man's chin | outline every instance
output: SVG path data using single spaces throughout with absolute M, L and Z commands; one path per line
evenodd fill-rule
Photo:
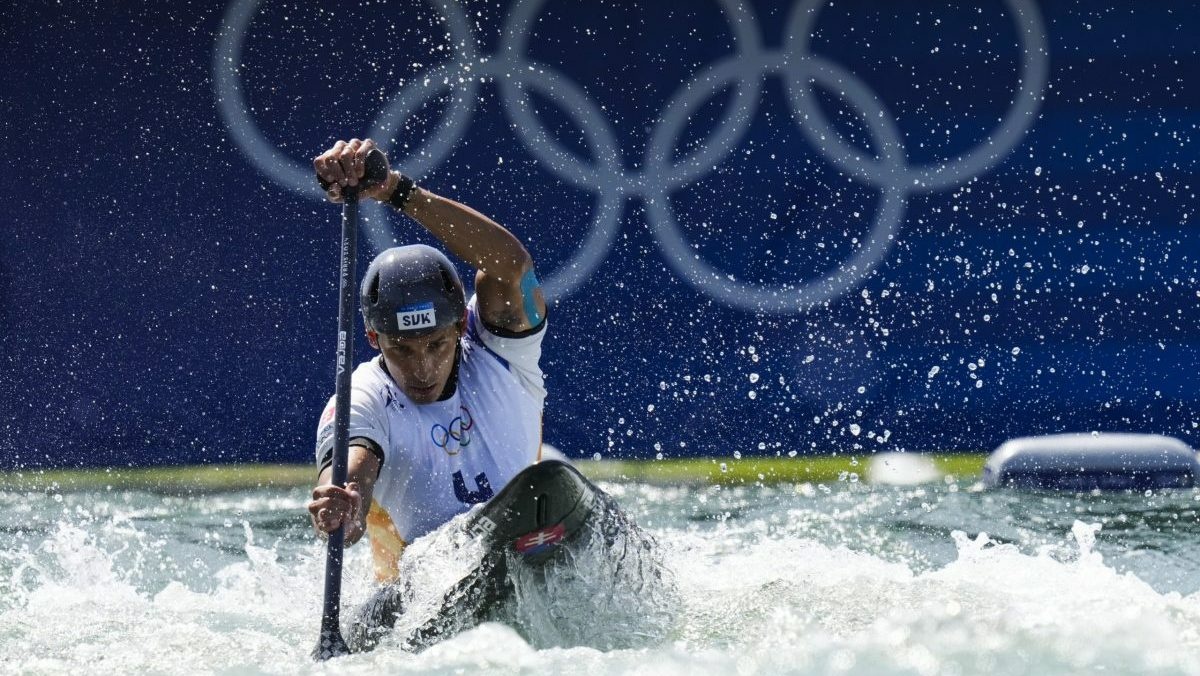
M 435 386 L 427 389 L 411 388 L 406 388 L 405 393 L 412 402 L 416 404 L 425 404 L 435 402 L 441 391 Z

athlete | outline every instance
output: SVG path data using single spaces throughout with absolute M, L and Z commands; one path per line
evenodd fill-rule
M 546 391 L 539 361 L 547 310 L 529 253 L 511 232 L 469 207 L 415 185 L 411 179 L 389 168 L 385 183 L 361 189 L 360 196 L 385 203 L 413 218 L 450 251 L 476 269 L 474 294 L 468 299 L 450 259 L 432 247 L 414 244 L 385 250 L 374 259 L 363 278 L 360 299 L 367 340 L 381 354 L 359 365 L 352 374 L 347 486 L 330 486 L 335 400 L 331 396 L 318 425 L 316 452 L 320 475 L 307 507 L 316 530 L 324 535 L 345 524 L 347 545 L 369 534 L 377 579 L 387 583 L 397 577 L 399 559 L 404 546 L 478 503 L 487 501 L 518 472 L 540 458 L 541 418 Z M 331 202 L 340 202 L 343 187 L 357 186 L 364 176 L 365 158 L 376 145 L 370 140 L 340 141 L 313 160 L 316 173 Z

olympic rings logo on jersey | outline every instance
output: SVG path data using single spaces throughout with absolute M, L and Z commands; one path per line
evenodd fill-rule
M 549 65 L 529 59 L 527 48 L 537 17 L 547 0 L 515 0 L 495 54 L 483 54 L 463 8 L 454 2 L 432 3 L 442 17 L 455 53 L 450 61 L 434 67 L 397 92 L 378 115 L 367 135 L 384 144 L 411 113 L 432 97 L 450 93 L 446 115 L 435 133 L 395 164 L 417 178 L 447 159 L 467 130 L 484 80 L 493 80 L 511 125 L 525 149 L 554 176 L 597 195 L 597 209 L 589 232 L 572 258 L 542 280 L 547 300 L 569 296 L 596 271 L 614 245 L 626 199 L 641 199 L 653 234 L 671 267 L 695 288 L 732 307 L 758 312 L 798 313 L 852 291 L 887 257 L 912 195 L 950 189 L 965 184 L 994 167 L 1012 151 L 1035 120 L 1049 77 L 1046 34 L 1034 0 L 1003 0 L 1017 27 L 1022 61 L 1018 91 L 998 126 L 970 152 L 928 165 L 910 164 L 897 123 L 864 81 L 854 73 L 810 51 L 812 33 L 825 0 L 797 0 L 788 21 L 782 48 L 766 48 L 753 10 L 740 0 L 717 0 L 733 34 L 736 52 L 701 69 L 665 103 L 640 162 L 628 163 L 617 141 L 613 123 L 585 90 Z M 881 192 L 874 222 L 855 253 L 826 275 L 801 282 L 759 285 L 742 281 L 698 257 L 679 225 L 667 199 L 671 191 L 704 177 L 737 148 L 758 111 L 763 79 L 769 75 L 784 79 L 793 120 L 809 142 L 839 169 Z M 221 114 L 235 143 L 265 175 L 299 193 L 323 200 L 309 166 L 282 153 L 263 136 L 248 113 L 238 71 L 247 31 L 261 0 L 232 0 L 225 14 L 213 58 L 214 84 Z M 868 156 L 842 138 L 815 100 L 812 84 L 820 85 L 857 110 L 870 135 L 875 157 Z M 673 161 L 674 151 L 691 113 L 733 84 L 733 103 L 718 127 L 687 156 Z M 574 120 L 593 156 L 589 163 L 568 149 L 541 123 L 529 102 L 530 89 L 553 101 Z M 367 233 L 376 251 L 393 243 L 386 210 L 370 202 Z
M 464 406 L 460 406 L 463 415 L 455 417 L 447 427 L 437 423 L 433 425 L 430 432 L 433 443 L 451 456 L 457 455 L 469 445 L 472 439 L 470 431 L 473 427 L 473 419 L 469 410 Z

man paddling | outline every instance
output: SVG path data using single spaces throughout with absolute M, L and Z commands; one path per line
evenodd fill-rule
M 456 271 L 445 255 L 430 246 L 412 245 L 388 249 L 377 256 L 363 277 L 360 300 L 368 342 L 381 354 L 358 366 L 352 376 L 347 487 L 330 486 L 335 405 L 332 397 L 320 418 L 315 451 L 321 474 L 307 507 L 317 531 L 327 534 L 345 523 L 347 545 L 369 534 L 377 579 L 391 582 L 398 574 L 398 560 L 405 545 L 474 505 L 486 501 L 524 467 L 540 458 L 542 408 L 546 393 L 539 360 L 546 323 L 546 306 L 529 253 L 511 232 L 473 209 L 415 185 L 411 179 L 389 168 L 385 183 L 362 190 L 359 197 L 381 201 L 413 218 L 449 250 L 476 270 L 474 295 L 467 299 Z M 330 200 L 340 202 L 342 187 L 359 185 L 373 141 L 340 141 L 313 160 L 316 173 Z

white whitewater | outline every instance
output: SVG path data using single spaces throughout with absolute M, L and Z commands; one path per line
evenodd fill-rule
M 301 512 L 304 492 L 259 491 L 185 498 L 115 491 L 4 497 L 0 502 L 5 540 L 0 549 L 0 651 L 4 673 L 245 673 L 256 674 L 328 673 L 763 674 L 1028 674 L 1081 673 L 1200 674 L 1200 545 L 1194 495 L 1067 496 L 984 494 L 956 484 L 901 489 L 844 483 L 826 487 L 662 488 L 625 484 L 605 485 L 659 541 L 674 582 L 670 596 L 631 610 L 578 595 L 575 577 L 605 575 L 604 561 L 576 561 L 555 584 L 526 586 L 518 609 L 503 622 L 488 622 L 415 655 L 387 645 L 322 666 L 310 662 L 320 611 L 323 553 L 306 529 Z M 372 590 L 365 547 L 349 550 L 346 594 L 348 607 L 364 601 Z M 460 575 L 463 561 L 429 556 L 409 571 L 432 587 Z M 638 622 L 645 641 L 606 649 L 605 636 L 628 636 Z M 414 553 L 437 551 L 433 541 L 414 545 Z

